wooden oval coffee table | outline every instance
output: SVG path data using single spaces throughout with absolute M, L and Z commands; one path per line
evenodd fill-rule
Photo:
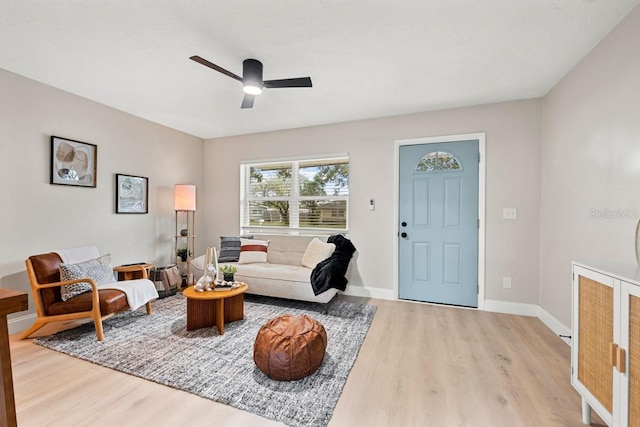
M 216 326 L 220 335 L 224 335 L 224 324 L 243 319 L 244 293 L 248 287 L 245 283 L 240 286 L 227 291 L 212 291 L 196 292 L 193 286 L 184 289 L 183 294 L 187 300 L 187 331 L 208 327 Z

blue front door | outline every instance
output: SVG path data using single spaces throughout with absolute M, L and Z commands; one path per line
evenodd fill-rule
M 399 151 L 399 215 L 398 234 L 399 298 L 404 299 L 477 307 L 478 298 L 478 210 L 479 144 L 478 140 L 400 146 Z

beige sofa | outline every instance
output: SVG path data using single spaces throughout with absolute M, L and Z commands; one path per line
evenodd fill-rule
M 312 269 L 302 266 L 302 258 L 306 249 L 313 236 L 292 236 L 255 234 L 254 238 L 258 240 L 268 240 L 267 263 L 258 263 L 246 264 L 232 263 L 237 269 L 234 279 L 247 283 L 248 287 L 247 293 L 282 298 L 314 302 L 326 304 L 336 295 L 337 290 L 333 288 L 315 297 L 310 281 Z M 192 261 L 191 266 L 196 281 L 203 274 L 204 262 L 204 255 Z M 317 236 L 321 240 L 326 242 L 326 237 Z

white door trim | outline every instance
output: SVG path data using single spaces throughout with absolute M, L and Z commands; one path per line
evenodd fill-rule
M 485 132 L 475 133 L 398 140 L 394 141 L 394 199 L 395 207 L 393 217 L 394 222 L 393 233 L 393 289 L 395 298 L 398 299 L 399 286 L 398 283 L 398 236 L 399 230 L 398 226 L 399 214 L 399 150 L 401 146 L 461 141 L 468 140 L 478 140 L 480 157 L 478 176 L 479 193 L 478 204 L 478 216 L 479 220 L 478 241 L 478 284 L 479 288 L 478 297 L 478 309 L 484 310 L 485 294 L 485 202 L 486 190 L 485 167 Z

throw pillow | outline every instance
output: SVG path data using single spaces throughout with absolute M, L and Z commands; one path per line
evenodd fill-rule
M 111 267 L 111 258 L 109 253 L 96 259 L 86 261 L 81 263 L 73 264 L 68 264 L 62 263 L 59 268 L 62 281 L 89 278 L 94 280 L 98 286 L 116 282 Z M 91 290 L 91 285 L 87 282 L 79 282 L 71 285 L 63 285 L 61 288 L 61 299 L 65 301 L 77 295 Z
M 218 261 L 222 263 L 231 262 L 237 262 L 239 261 L 241 245 L 240 240 L 242 238 L 249 239 L 253 239 L 253 236 L 228 237 L 220 236 L 220 252 L 218 255 Z
M 313 238 L 308 245 L 303 255 L 302 260 L 302 265 L 307 268 L 314 269 L 318 263 L 328 258 L 332 255 L 335 249 L 335 244 L 331 243 L 327 243 L 323 242 L 317 238 Z
M 241 238 L 241 246 L 238 264 L 259 263 L 267 263 L 267 252 L 269 241 L 259 240 L 253 240 Z

